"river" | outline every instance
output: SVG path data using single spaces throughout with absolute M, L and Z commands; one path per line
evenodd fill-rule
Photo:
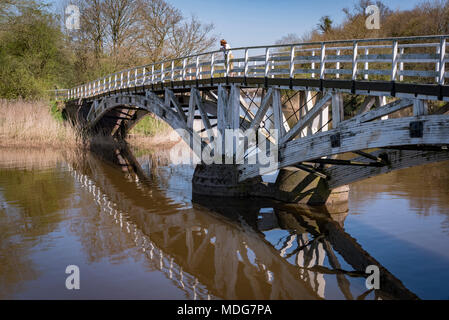
M 101 151 L 88 152 L 10 149 L 0 149 L 0 299 L 366 299 L 449 299 L 449 162 L 402 170 L 351 185 L 348 206 L 335 212 L 281 204 L 263 200 L 192 199 L 191 188 L 193 166 L 176 164 L 171 150 L 133 150 L 106 147 Z M 362 264 L 374 264 L 381 268 L 382 279 L 379 291 L 366 289 Z M 66 267 L 76 265 L 80 272 L 80 290 L 66 289 Z

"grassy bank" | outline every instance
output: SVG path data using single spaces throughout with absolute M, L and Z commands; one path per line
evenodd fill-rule
M 66 122 L 63 121 L 61 113 L 55 104 L 50 105 L 47 101 L 0 100 L 0 147 L 19 147 L 38 148 L 42 147 L 47 148 L 86 147 L 83 142 L 78 136 L 75 129 Z M 169 145 L 177 141 L 172 129 L 165 123 L 151 116 L 147 116 L 139 122 L 131 132 L 127 140 L 132 145 L 136 147 L 151 147 L 157 145 Z M 97 138 L 94 143 L 111 143 L 110 139 L 101 139 Z
M 181 139 L 168 124 L 156 118 L 151 115 L 148 115 L 141 120 L 130 132 L 127 138 L 129 144 L 135 147 L 142 148 L 146 148 L 150 146 L 162 146 L 169 147 L 174 144 L 180 141 Z

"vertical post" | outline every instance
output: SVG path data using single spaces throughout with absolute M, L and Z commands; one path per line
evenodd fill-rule
M 333 128 L 337 128 L 339 125 L 344 119 L 344 104 L 343 97 L 341 93 L 336 93 L 332 94 L 332 118 Z
M 392 52 L 392 62 L 391 77 L 391 81 L 396 81 L 397 73 L 398 55 L 398 41 L 396 40 L 393 41 Z
M 336 52 L 337 57 L 336 70 L 339 70 L 340 69 L 340 65 L 341 65 L 339 61 L 339 56 L 341 55 L 341 51 L 339 48 Z M 340 78 L 340 74 L 338 72 L 336 75 L 337 80 L 338 79 Z
M 131 76 L 130 70 L 128 70 L 127 77 L 127 87 L 130 87 L 130 74 Z
M 265 53 L 265 75 L 264 73 L 265 78 L 267 78 L 269 73 L 269 61 L 270 49 L 268 48 L 266 48 Z
M 173 83 L 174 79 L 174 60 L 172 60 L 171 65 L 171 80 Z
M 314 60 L 312 60 L 313 62 L 311 64 L 311 69 L 314 70 L 315 70 L 315 64 Z M 313 70 L 312 73 L 311 77 L 314 78 L 315 78 L 315 74 Z M 312 51 L 312 57 L 315 57 L 315 51 Z
M 120 75 L 120 88 L 123 88 L 123 71 Z
M 225 62 L 225 77 L 228 77 L 230 72 L 230 55 L 228 50 L 226 50 L 227 54 L 225 56 L 226 61 Z
M 368 80 L 369 78 L 368 69 L 369 71 L 369 62 L 367 61 L 365 61 L 364 68 L 365 72 L 366 71 L 364 75 L 364 80 Z M 365 50 L 365 59 L 368 59 L 369 51 L 369 50 L 367 47 Z
M 145 85 L 146 79 L 146 67 L 143 67 L 142 83 L 142 85 Z
M 228 94 L 225 88 L 221 85 L 219 85 L 218 90 L 217 113 L 217 130 L 218 142 L 221 142 L 221 144 L 216 146 L 219 150 L 222 157 L 225 153 L 225 140 L 226 118 L 226 113 L 228 101 Z
M 119 75 L 115 74 L 114 81 L 114 89 L 116 89 L 118 80 L 118 76 Z
M 281 95 L 280 90 L 278 89 L 274 89 L 273 93 L 272 102 L 274 117 L 274 119 L 275 129 L 278 130 L 278 138 L 282 138 L 285 134 L 286 132 L 283 121 L 284 119 L 282 110 Z
M 295 62 L 294 64 L 295 58 L 295 46 L 291 46 L 290 51 L 290 66 L 289 75 L 290 79 L 293 79 L 294 75 L 295 67 Z
M 404 61 L 403 63 L 402 58 L 404 54 L 404 48 L 401 48 L 400 51 L 400 57 L 401 61 L 399 65 L 399 70 L 401 73 L 399 77 L 399 81 L 403 81 L 404 77 L 402 73 L 403 70 L 404 72 Z
M 416 99 L 414 100 L 413 109 L 413 115 L 416 116 L 420 116 L 427 115 L 428 113 L 428 102 L 420 99 Z
M 196 66 L 195 79 L 199 79 L 200 70 L 199 67 L 199 56 L 197 56 L 196 59 Z
M 137 86 L 138 72 L 138 68 L 135 69 L 134 80 L 134 86 Z
M 111 91 L 111 88 L 112 76 L 109 76 L 108 83 L 108 91 Z
M 214 77 L 215 69 L 215 55 L 213 52 L 211 55 L 210 72 L 210 78 L 212 79 Z
M 183 60 L 183 64 L 182 77 L 182 81 L 185 81 L 186 74 L 186 70 L 187 60 L 186 58 L 184 59 Z
M 440 47 L 439 66 L 439 79 L 438 84 L 440 85 L 444 85 L 445 81 L 445 65 L 446 45 L 446 40 L 445 38 L 441 38 L 440 43 Z
M 244 76 L 245 78 L 248 77 L 248 69 L 249 71 L 248 60 L 249 56 L 248 55 L 248 49 L 245 49 L 245 55 L 244 60 L 245 58 L 244 67 Z
M 152 67 L 151 78 L 151 82 L 153 85 L 155 78 L 155 66 L 153 63 Z
M 325 59 L 326 49 L 326 45 L 323 43 L 321 47 L 320 62 L 320 79 L 324 79 L 325 75 Z
M 161 63 L 161 69 L 160 69 L 161 71 L 160 82 L 164 82 L 165 78 L 164 63 Z
M 352 79 L 354 82 L 357 78 L 357 65 L 358 47 L 358 43 L 356 42 L 354 42 L 353 46 L 353 50 L 352 67 Z

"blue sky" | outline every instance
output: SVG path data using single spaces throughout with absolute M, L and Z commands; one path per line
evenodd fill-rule
M 233 47 L 272 44 L 289 33 L 294 33 L 300 36 L 316 27 L 321 16 L 328 15 L 338 24 L 343 20 L 344 16 L 342 9 L 348 7 L 352 9 L 357 0 L 228 0 L 165 0 L 182 11 L 185 16 L 196 15 L 202 22 L 215 24 L 215 34 L 221 38 L 225 38 Z M 423 0 L 384 0 L 383 2 L 392 9 L 410 9 Z M 63 0 L 46 0 L 57 5 Z

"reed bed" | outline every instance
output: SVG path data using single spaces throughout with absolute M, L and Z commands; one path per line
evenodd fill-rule
M 90 148 L 99 145 L 117 144 L 111 137 L 98 136 L 90 138 L 88 142 L 77 134 L 76 128 L 72 127 L 69 123 L 63 121 L 59 111 L 55 115 L 55 110 L 52 110 L 47 101 L 3 100 L 0 99 L 0 147 L 51 148 L 69 148 L 73 149 L 82 148 Z M 135 147 L 145 148 L 149 148 L 157 146 L 170 146 L 179 142 L 180 138 L 168 125 L 157 119 L 149 117 L 141 121 L 126 139 L 129 144 Z
M 75 130 L 72 126 L 57 119 L 51 113 L 49 104 L 45 101 L 28 101 L 18 100 L 14 101 L 0 100 L 0 146 L 5 147 L 23 146 L 30 147 L 52 147 L 56 148 L 77 146 L 80 142 Z

